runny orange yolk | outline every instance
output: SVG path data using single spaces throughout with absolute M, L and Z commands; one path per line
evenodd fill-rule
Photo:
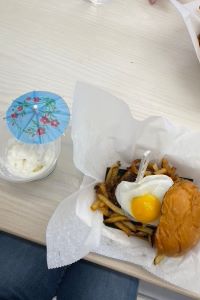
M 160 201 L 153 195 L 149 194 L 146 194 L 144 195 L 132 198 L 131 203 L 131 213 L 134 218 L 139 222 L 146 223 L 152 222 L 159 218 L 160 215 L 161 205 Z

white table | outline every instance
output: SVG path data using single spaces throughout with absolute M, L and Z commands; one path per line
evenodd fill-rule
M 77 80 L 84 80 L 100 86 L 118 96 L 128 103 L 135 117 L 141 119 L 150 115 L 163 115 L 178 123 L 197 129 L 200 122 L 199 114 L 200 110 L 200 68 L 187 32 L 181 18 L 167 0 L 162 0 L 155 6 L 149 6 L 146 0 L 113 0 L 109 4 L 101 6 L 95 6 L 85 0 L 35 0 L 31 1 L 21 0 L 0 0 L 0 110 L 4 111 L 12 99 L 27 91 L 33 90 L 47 90 L 60 94 L 71 105 L 73 90 Z M 0 229 L 4 230 L 40 243 L 45 243 L 45 231 L 48 220 L 58 204 L 67 194 L 72 192 L 75 188 L 70 186 L 70 176 L 79 176 L 71 164 L 70 174 L 65 173 L 69 165 L 63 164 L 62 155 L 57 170 L 48 178 L 40 182 L 27 184 L 22 186 L 0 182 Z M 183 291 L 161 281 L 136 266 L 91 254 L 87 259 L 148 281 L 195 297 L 195 295 Z M 54 184 L 57 184 L 57 191 Z M 80 176 L 77 185 L 81 179 Z

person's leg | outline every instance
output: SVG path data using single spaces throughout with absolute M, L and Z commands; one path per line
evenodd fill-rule
M 13 236 L 0 232 L 0 300 L 51 300 L 56 293 L 57 287 L 61 281 L 66 269 L 58 269 L 49 271 L 47 268 L 46 257 L 46 248 Z
M 88 262 L 81 260 L 70 267 L 67 271 L 60 286 L 58 290 L 57 297 L 58 300 L 134 300 L 137 296 L 138 280 L 120 273 L 110 270 Z

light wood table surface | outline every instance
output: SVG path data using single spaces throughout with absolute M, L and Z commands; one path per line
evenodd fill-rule
M 174 122 L 196 129 L 200 128 L 200 67 L 188 35 L 181 18 L 171 4 L 166 0 L 159 0 L 157 5 L 149 6 L 146 0 L 114 0 L 105 5 L 95 6 L 85 0 L 0 0 L 0 111 L 4 111 L 12 99 L 30 90 L 47 90 L 60 94 L 71 106 L 74 87 L 77 80 L 83 80 L 98 85 L 123 99 L 129 105 L 134 116 L 141 119 L 151 115 L 160 115 L 168 117 Z M 55 172 L 47 178 L 39 182 L 24 184 L 11 184 L 0 181 L 0 229 L 45 245 L 45 232 L 48 221 L 59 202 L 70 193 L 77 189 L 81 180 L 81 174 L 75 169 L 71 160 L 72 156 L 72 148 L 69 136 L 65 140 L 62 154 Z M 91 254 L 86 258 L 92 261 L 168 288 L 195 298 L 194 294 L 181 290 L 161 281 L 135 265 Z M 69 159 L 65 160 L 66 151 Z

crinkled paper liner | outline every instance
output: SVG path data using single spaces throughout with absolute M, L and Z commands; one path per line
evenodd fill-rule
M 182 127 L 175 126 L 166 119 L 161 117 L 152 117 L 139 121 L 133 118 L 127 105 L 112 95 L 94 86 L 83 83 L 78 83 L 75 92 L 73 105 L 72 134 L 74 150 L 74 162 L 76 166 L 85 176 L 84 181 L 79 191 L 64 200 L 57 208 L 48 224 L 47 233 L 47 256 L 49 268 L 56 268 L 76 262 L 90 252 L 95 252 L 110 257 L 130 262 L 138 265 L 166 281 L 200 295 L 200 243 L 184 256 L 177 258 L 167 258 L 158 266 L 152 265 L 155 252 L 147 242 L 133 237 L 128 238 L 124 233 L 116 229 L 109 228 L 104 225 L 102 215 L 91 211 L 90 206 L 94 199 L 94 186 L 96 182 L 104 180 L 106 167 L 120 159 L 123 166 L 127 166 L 133 158 L 141 157 L 142 153 L 147 149 L 151 150 L 153 159 L 159 160 L 165 155 L 177 169 L 180 176 L 193 178 L 196 184 L 200 185 L 200 133 L 191 131 Z

